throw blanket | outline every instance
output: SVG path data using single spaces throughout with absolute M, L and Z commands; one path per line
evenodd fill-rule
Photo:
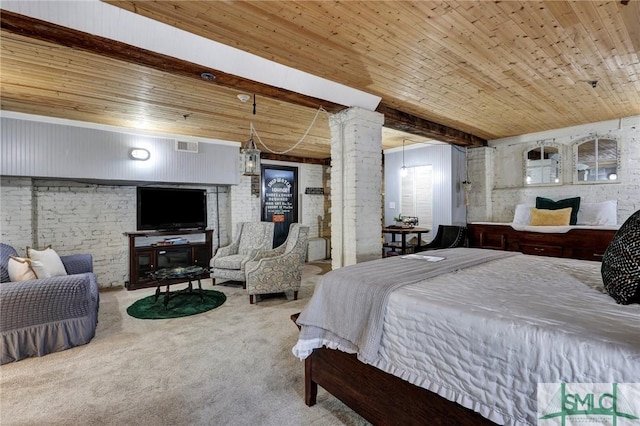
M 513 256 L 521 253 L 468 248 L 456 248 L 429 251 L 421 254 L 445 258 L 441 261 L 431 262 L 423 259 L 396 257 L 381 259 L 350 266 L 333 271 L 324 276 L 316 287 L 312 298 L 298 318 L 297 323 L 302 326 L 298 342 L 293 349 L 293 354 L 304 360 L 314 349 L 324 346 L 350 353 L 356 353 L 360 361 L 371 364 L 377 360 L 381 337 L 384 312 L 391 292 L 399 287 L 421 281 L 442 274 L 484 263 L 493 260 Z

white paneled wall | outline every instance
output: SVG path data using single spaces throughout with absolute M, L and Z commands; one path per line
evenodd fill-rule
M 199 153 L 176 152 L 174 139 L 133 134 L 67 125 L 2 117 L 1 121 L 0 174 L 12 176 L 59 178 L 189 183 L 223 185 L 236 184 L 239 178 L 238 167 L 239 144 L 229 143 L 199 143 Z M 135 161 L 129 158 L 130 148 L 146 148 L 152 155 L 148 161 Z
M 436 230 L 439 225 L 461 224 L 465 223 L 465 215 L 464 196 L 460 184 L 465 178 L 464 151 L 450 145 L 428 145 L 414 144 L 409 148 L 405 148 L 404 163 L 405 167 L 412 167 L 430 165 L 433 169 L 432 227 Z M 385 184 L 384 207 L 384 221 L 386 226 L 394 223 L 393 218 L 401 213 L 400 190 L 400 171 L 403 164 L 403 154 L 401 149 L 385 150 Z M 435 236 L 434 232 L 429 236 L 430 240 Z

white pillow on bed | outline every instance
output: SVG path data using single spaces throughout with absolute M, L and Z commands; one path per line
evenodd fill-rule
M 609 200 L 604 202 L 594 203 L 582 203 L 580 206 L 577 217 L 577 225 L 603 226 L 604 225 L 617 225 L 617 200 Z
M 514 224 L 525 225 L 529 225 L 531 221 L 531 209 L 535 206 L 524 204 L 518 204 L 516 206 L 513 221 Z

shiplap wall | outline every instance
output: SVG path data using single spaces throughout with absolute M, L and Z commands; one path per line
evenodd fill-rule
M 464 180 L 464 151 L 451 145 L 412 145 L 411 148 L 405 148 L 404 163 L 406 167 L 433 165 L 433 229 L 437 229 L 439 224 L 465 224 L 465 215 L 464 196 L 461 190 L 458 180 Z M 385 150 L 384 170 L 385 169 L 384 222 L 387 226 L 394 223 L 393 218 L 402 212 L 400 208 L 400 170 L 403 164 L 403 155 L 401 149 Z M 395 209 L 390 207 L 390 203 L 395 203 Z M 435 233 L 427 238 L 432 239 Z
M 175 152 L 175 139 L 146 136 L 110 131 L 2 117 L 1 121 L 0 174 L 7 176 L 19 176 L 57 178 L 165 182 L 221 185 L 238 184 L 239 147 L 232 144 L 199 143 L 199 153 Z M 152 157 L 147 161 L 136 161 L 129 158 L 130 148 L 144 148 L 150 151 Z

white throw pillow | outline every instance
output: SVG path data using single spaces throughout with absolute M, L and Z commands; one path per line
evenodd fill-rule
M 32 269 L 35 273 L 37 278 L 40 279 L 44 278 L 48 278 L 52 276 L 49 271 L 41 261 L 39 261 L 31 260 L 30 262 Z
M 55 276 L 64 276 L 68 274 L 58 254 L 49 246 L 44 250 L 37 250 L 27 247 L 27 257 L 31 259 L 32 267 L 38 278 L 43 278 Z
M 531 221 L 531 209 L 535 206 L 524 204 L 518 204 L 515 209 L 514 217 L 513 222 L 514 224 L 525 225 L 529 225 Z
M 604 202 L 594 203 L 582 203 L 580 206 L 577 217 L 577 225 L 601 226 L 612 225 L 617 225 L 617 200 L 609 200 Z
M 9 275 L 10 281 L 15 282 L 30 280 L 38 278 L 35 273 L 30 264 L 30 260 L 25 258 L 10 256 L 7 267 Z

